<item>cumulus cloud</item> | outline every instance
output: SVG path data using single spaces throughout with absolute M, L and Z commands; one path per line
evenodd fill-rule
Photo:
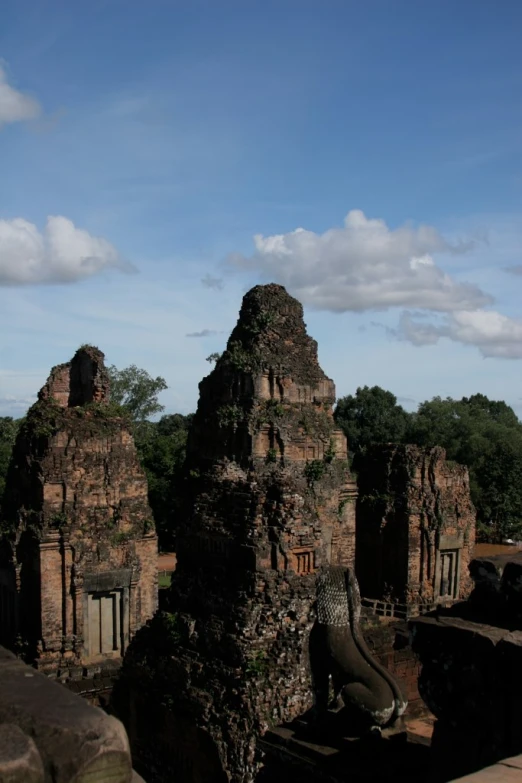
M 440 324 L 430 323 L 407 311 L 402 314 L 395 335 L 418 346 L 435 344 L 442 337 L 466 344 L 476 346 L 484 357 L 490 357 L 510 359 L 522 359 L 522 320 L 510 318 L 497 312 L 483 310 L 474 312 L 464 311 L 457 311 L 445 316 Z
M 212 277 L 210 274 L 206 274 L 204 278 L 200 282 L 206 287 L 215 290 L 223 290 L 223 278 Z
M 204 330 L 197 332 L 188 333 L 187 332 L 186 337 L 195 338 L 202 338 L 219 334 L 220 332 L 213 330 L 208 329 L 204 329 Z
M 34 98 L 15 89 L 8 82 L 5 70 L 0 61 L 0 129 L 3 125 L 7 124 L 36 118 L 41 113 L 41 108 L 38 102 Z
M 515 265 L 507 267 L 504 268 L 504 271 L 514 275 L 518 275 L 522 276 L 522 264 L 518 265 Z
M 61 216 L 50 216 L 47 221 L 44 231 L 40 233 L 35 225 L 24 219 L 0 220 L 0 285 L 15 285 L 53 283 L 72 283 L 92 276 L 107 268 L 117 268 L 123 271 L 132 271 L 135 267 L 122 259 L 116 249 L 105 239 L 93 236 L 86 231 L 75 227 L 71 220 Z
M 413 307 L 438 311 L 473 310 L 493 302 L 492 298 L 473 284 L 458 282 L 438 267 L 433 258 L 436 253 L 460 254 L 472 249 L 473 243 L 451 244 L 431 226 L 405 226 L 392 230 L 381 219 L 368 219 L 361 210 L 351 210 L 346 217 L 343 227 L 330 229 L 320 235 L 302 228 L 280 235 L 254 237 L 255 251 L 251 257 L 235 255 L 228 258 L 229 265 L 260 272 L 265 277 L 284 285 L 305 304 L 313 308 L 338 312 L 348 311 L 383 310 L 393 307 Z

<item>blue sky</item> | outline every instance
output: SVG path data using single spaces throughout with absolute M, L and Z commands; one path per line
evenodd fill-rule
M 278 281 L 303 302 L 309 331 L 318 341 L 321 366 L 335 380 L 339 397 L 367 384 L 391 389 L 408 409 L 435 395 L 459 397 L 477 392 L 508 401 L 522 417 L 522 11 L 520 0 L 365 0 L 89 0 L 3 0 L 0 9 L 0 262 L 0 415 L 22 415 L 54 365 L 70 358 L 80 343 L 94 342 L 118 368 L 132 363 L 165 377 L 170 387 L 161 396 L 168 412 L 195 410 L 199 380 L 210 371 L 204 357 L 222 349 L 237 317 L 243 293 L 255 283 Z

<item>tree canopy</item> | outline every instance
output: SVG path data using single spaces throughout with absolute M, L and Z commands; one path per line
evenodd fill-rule
M 420 404 L 416 413 L 408 413 L 398 404 L 394 395 L 378 387 L 357 388 L 356 394 L 341 398 L 338 402 L 335 414 L 336 421 L 346 434 L 356 469 L 358 455 L 371 443 L 388 442 L 411 443 L 426 447 L 439 445 L 445 448 L 447 458 L 469 467 L 472 499 L 476 507 L 479 526 L 479 535 L 486 539 L 499 541 L 509 536 L 522 536 L 522 425 L 515 413 L 504 401 L 493 401 L 481 393 L 457 400 L 438 397 Z
M 135 364 L 119 371 L 113 364 L 108 369 L 110 384 L 110 393 L 111 401 L 124 407 L 135 422 L 142 422 L 162 412 L 165 407 L 158 402 L 158 396 L 160 392 L 168 388 L 165 379 L 159 376 L 154 379 L 146 370 L 138 368 Z
M 339 399 L 334 415 L 338 426 L 342 428 L 347 437 L 350 451 L 355 454 L 370 443 L 385 442 L 403 442 L 409 422 L 409 415 L 397 402 L 397 398 L 392 393 L 377 386 L 371 387 L 365 386 L 357 388 L 355 395 L 349 395 Z
M 0 417 L 0 506 L 5 487 L 5 480 L 10 459 L 19 424 L 23 420 L 15 420 L 11 417 Z

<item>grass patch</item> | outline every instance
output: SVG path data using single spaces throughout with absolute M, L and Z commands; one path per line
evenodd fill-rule
M 167 588 L 169 588 L 171 583 L 171 575 L 172 574 L 169 573 L 165 574 L 159 574 L 158 579 L 158 585 L 160 589 Z

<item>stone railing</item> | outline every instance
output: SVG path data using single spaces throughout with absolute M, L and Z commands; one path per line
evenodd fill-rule
M 366 616 L 371 616 L 388 617 L 403 620 L 408 620 L 441 608 L 446 608 L 455 603 L 455 599 L 449 599 L 445 600 L 441 599 L 431 602 L 419 602 L 410 604 L 390 602 L 376 599 L 361 598 L 362 614 Z
M 0 646 L 0 781 L 11 783 L 98 783 L 144 783 L 133 771 L 127 733 L 119 720 L 88 704 L 78 696 L 20 661 L 15 655 Z

